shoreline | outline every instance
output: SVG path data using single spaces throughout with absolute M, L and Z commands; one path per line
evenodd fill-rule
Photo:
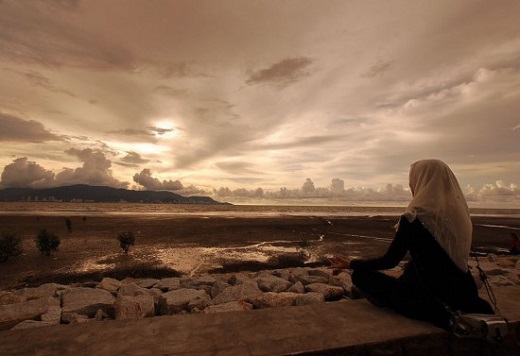
M 395 216 L 361 216 L 273 215 L 256 217 L 143 215 L 113 215 L 71 216 L 67 214 L 41 215 L 32 213 L 22 214 L 5 214 L 0 214 L 0 232 L 14 232 L 22 238 L 23 254 L 0 265 L 1 280 L 0 289 L 57 281 L 71 282 L 92 280 L 110 276 L 169 277 L 173 276 L 245 271 L 306 266 L 326 266 L 328 256 L 341 255 L 351 257 L 373 257 L 384 253 L 394 234 Z M 509 232 L 520 230 L 520 219 L 505 217 L 472 217 L 474 226 L 474 245 L 480 250 L 491 251 L 497 248 L 508 248 Z M 42 229 L 55 233 L 61 238 L 60 250 L 49 257 L 41 256 L 34 245 L 33 237 Z M 122 254 L 116 238 L 118 233 L 133 230 L 136 234 L 136 244 L 132 247 L 128 256 Z M 70 218 L 73 232 L 68 232 L 64 218 Z

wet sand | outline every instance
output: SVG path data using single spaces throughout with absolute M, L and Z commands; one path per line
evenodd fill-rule
M 395 216 L 269 216 L 253 217 L 128 215 L 70 216 L 72 231 L 68 231 L 64 216 L 38 216 L 27 214 L 2 214 L 0 218 L 0 232 L 16 232 L 22 238 L 24 253 L 20 256 L 0 264 L 0 289 L 37 285 L 48 282 L 65 283 L 83 283 L 109 276 L 121 279 L 127 277 L 145 277 L 162 278 L 168 276 L 195 275 L 206 273 L 220 273 L 308 265 L 327 265 L 327 257 L 338 255 L 354 257 L 379 255 L 385 251 L 394 234 Z M 474 219 L 474 246 L 480 250 L 489 251 L 508 247 L 510 231 L 520 231 L 520 219 L 477 215 Z M 58 235 L 62 239 L 59 251 L 49 257 L 41 256 L 34 243 L 34 237 L 43 228 Z M 117 239 L 118 232 L 133 231 L 136 236 L 136 242 L 128 256 L 122 254 Z

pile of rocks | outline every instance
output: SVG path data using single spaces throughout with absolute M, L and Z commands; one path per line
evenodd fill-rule
M 58 324 L 69 324 L 111 319 L 122 320 L 137 319 L 162 315 L 193 313 L 211 313 L 276 307 L 297 306 L 356 298 L 359 296 L 352 284 L 350 273 L 346 271 L 333 271 L 326 268 L 293 268 L 251 273 L 239 273 L 227 275 L 206 275 L 190 278 L 138 279 L 126 279 L 121 281 L 106 277 L 98 283 L 66 286 L 53 283 L 45 284 L 35 288 L 27 288 L 9 291 L 0 291 L 0 330 L 9 329 L 18 329 Z M 496 256 L 488 256 L 480 262 L 492 285 L 499 286 L 520 284 L 520 257 L 497 258 Z M 386 273 L 398 276 L 402 271 L 402 265 Z

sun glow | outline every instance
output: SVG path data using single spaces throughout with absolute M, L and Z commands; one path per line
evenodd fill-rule
M 153 127 L 153 130 L 156 138 L 160 139 L 164 139 L 176 137 L 178 134 L 178 130 L 176 126 L 173 122 L 166 120 L 159 120 L 161 121 L 156 121 Z

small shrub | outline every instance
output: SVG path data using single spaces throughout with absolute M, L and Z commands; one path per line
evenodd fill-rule
M 12 233 L 2 233 L 0 239 L 0 262 L 4 262 L 13 257 L 19 256 L 22 252 L 21 244 L 21 240 L 16 234 Z
M 129 248 L 135 244 L 135 237 L 133 233 L 131 232 L 124 232 L 119 234 L 117 238 L 120 244 L 120 248 L 124 251 L 125 254 L 129 254 L 128 253 Z
M 35 239 L 37 247 L 41 253 L 47 255 L 45 256 L 50 256 L 51 252 L 58 250 L 60 243 L 60 239 L 57 235 L 47 232 L 47 230 L 41 230 L 39 234 L 37 235 Z

